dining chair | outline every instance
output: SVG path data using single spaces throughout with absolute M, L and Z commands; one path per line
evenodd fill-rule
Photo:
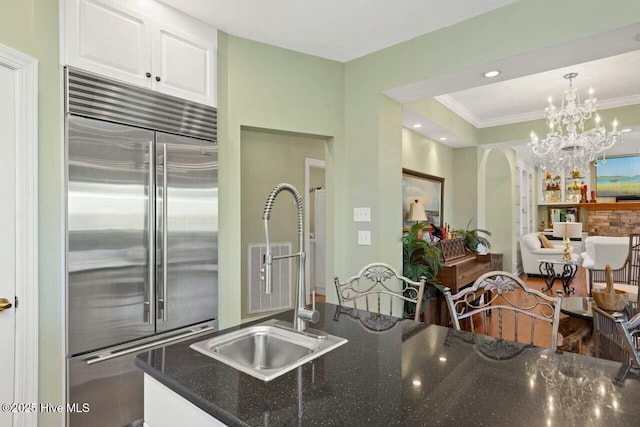
M 618 323 L 618 325 L 624 337 L 624 344 L 629 356 L 625 365 L 625 370 L 619 381 L 623 381 L 632 367 L 636 368 L 640 368 L 640 313 L 637 313 L 634 317 L 629 320 Z
M 614 288 L 625 291 L 633 296 L 636 300 L 640 300 L 640 294 L 639 290 L 640 282 L 640 234 L 629 234 L 629 248 L 627 257 L 622 267 L 612 270 L 614 282 Z M 587 290 L 590 294 L 592 288 L 602 288 L 606 280 L 605 269 L 586 269 L 587 275 Z
M 334 283 L 338 298 L 338 302 L 341 307 L 351 307 L 381 314 L 388 314 L 389 316 L 402 317 L 405 311 L 405 302 L 415 304 L 414 320 L 419 321 L 420 317 L 420 311 L 426 280 L 424 276 L 417 282 L 401 275 L 392 267 L 384 263 L 371 263 L 362 268 L 358 274 L 349 278 L 344 282 L 340 282 L 339 277 L 334 277 Z
M 623 316 L 617 317 L 593 305 L 592 309 L 593 313 L 593 324 L 594 332 L 593 336 L 595 345 L 595 355 L 599 358 L 626 363 L 629 361 L 629 354 L 627 349 L 624 344 L 624 335 L 617 324 L 624 321 Z
M 502 340 L 504 336 L 504 329 L 513 329 L 513 341 L 519 341 L 519 332 L 522 328 L 529 336 L 528 344 L 534 345 L 535 330 L 537 324 L 549 324 L 551 328 L 551 348 L 557 348 L 560 310 L 562 299 L 562 294 L 559 290 L 556 297 L 549 296 L 539 291 L 527 287 L 525 283 L 518 277 L 505 271 L 494 271 L 485 274 L 477 279 L 472 285 L 452 296 L 449 288 L 445 288 L 444 292 L 450 315 L 451 322 L 456 330 L 461 330 L 460 321 L 464 319 L 469 319 L 471 331 L 476 332 L 474 317 L 480 316 L 482 321 L 482 333 L 490 335 L 490 325 L 486 316 L 491 313 L 492 323 L 498 322 L 497 336 Z M 530 326 L 526 328 L 528 322 Z

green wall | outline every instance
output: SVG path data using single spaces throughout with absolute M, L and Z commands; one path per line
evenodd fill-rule
M 305 157 L 324 160 L 327 138 L 278 132 L 267 132 L 255 129 L 241 129 L 241 236 L 242 253 L 241 272 L 242 294 L 241 309 L 243 321 L 273 313 L 248 313 L 248 244 L 261 244 L 265 243 L 264 226 L 262 218 L 265 202 L 269 193 L 278 183 L 285 182 L 292 184 L 304 199 Z M 292 203 L 293 197 L 289 192 L 282 192 L 276 199 L 269 224 L 271 243 L 291 243 L 291 252 L 298 252 L 297 217 L 296 205 Z M 291 260 L 292 293 L 291 302 L 294 303 L 295 289 L 297 274 L 297 258 Z
M 38 59 L 38 151 L 39 195 L 38 199 L 39 279 L 39 402 L 58 404 L 63 402 L 64 349 L 63 344 L 63 247 L 63 184 L 62 93 L 62 80 L 58 57 L 58 2 L 54 0 L 26 0 L 16 1 L 4 0 L 0 6 L 0 43 Z M 39 413 L 40 426 L 61 425 L 63 414 Z
M 509 149 L 497 149 L 487 150 L 479 147 L 453 148 L 427 138 L 411 130 L 405 128 L 402 132 L 402 152 L 403 156 L 402 167 L 445 178 L 444 193 L 444 221 L 450 224 L 453 229 L 465 229 L 468 224 L 471 229 L 479 227 L 493 232 L 489 239 L 492 245 L 489 250 L 504 253 L 504 268 L 511 272 L 511 264 L 514 247 L 513 233 L 515 228 L 513 171 L 511 165 L 515 163 L 515 153 Z
M 407 107 L 422 116 L 426 117 L 431 121 L 436 124 L 451 132 L 463 141 L 469 144 L 478 144 L 479 138 L 479 129 L 471 124 L 442 104 L 434 98 L 429 98 L 412 102 L 406 104 Z
M 379 206 L 372 213 L 373 242 L 375 246 L 365 252 L 354 244 L 355 225 L 348 221 L 336 225 L 344 244 L 335 248 L 336 273 L 341 275 L 366 262 L 376 259 L 400 266 L 401 248 L 397 229 L 389 224 L 400 224 L 400 215 L 391 214 L 389 206 L 398 206 L 402 159 L 397 153 L 401 148 L 401 120 L 393 101 L 381 95 L 383 91 L 418 81 L 423 81 L 577 39 L 637 22 L 640 18 L 640 2 L 630 0 L 604 3 L 596 0 L 568 0 L 561 2 L 550 0 L 522 0 L 506 7 L 345 63 L 345 145 L 341 151 L 342 163 L 337 160 L 339 180 L 345 185 L 338 190 L 336 200 L 338 217 L 348 218 L 348 211 L 355 206 Z M 539 22 L 545 22 L 544 31 L 540 31 Z
M 480 228 L 486 229 L 492 233 L 489 239 L 491 243 L 491 251 L 503 253 L 503 270 L 515 273 L 517 267 L 513 264 L 517 259 L 514 253 L 516 248 L 515 211 L 515 151 L 508 149 L 493 149 L 485 151 L 482 162 L 482 168 L 485 172 L 480 195 L 484 200 L 485 220 Z
M 482 156 L 485 150 L 477 147 L 464 147 L 455 150 L 453 182 L 455 191 L 452 196 L 454 206 L 451 219 L 451 223 L 457 228 L 465 229 L 468 225 L 472 229 L 483 223 L 485 217 L 483 200 L 478 195 L 482 190 L 484 183 L 479 182 L 480 162 Z
M 219 101 L 220 179 L 220 328 L 240 323 L 241 231 L 241 127 L 245 126 L 327 136 L 327 193 L 334 195 L 327 200 L 328 257 L 326 270 L 329 278 L 335 274 L 346 277 L 368 262 L 378 260 L 399 266 L 401 261 L 400 224 L 402 149 L 401 105 L 380 93 L 385 90 L 418 81 L 426 80 L 628 25 L 640 21 L 640 2 L 633 0 L 606 2 L 598 0 L 522 0 L 511 5 L 343 64 L 258 43 L 219 33 L 218 77 Z M 61 75 L 58 59 L 58 2 L 54 0 L 4 1 L 0 7 L 0 42 L 39 59 L 39 169 L 40 369 L 40 402 L 62 402 L 63 384 L 63 216 L 63 165 Z M 459 151 L 454 158 L 455 167 L 469 166 L 460 179 L 456 174 L 451 183 L 456 190 L 453 211 L 457 211 L 456 203 L 467 203 L 460 211 L 473 210 L 473 202 L 463 197 L 466 188 L 479 187 L 477 169 L 482 153 L 475 148 Z M 353 223 L 352 208 L 363 206 L 372 207 L 372 246 L 358 246 L 355 240 L 359 226 Z M 60 416 L 41 414 L 40 425 L 59 425 Z M 452 223 L 457 224 L 465 219 L 453 216 Z
M 452 227 L 462 226 L 467 224 L 456 224 L 452 222 L 453 215 L 454 197 L 453 197 L 456 192 L 454 181 L 455 170 L 454 169 L 454 149 L 445 145 L 429 139 L 409 129 L 402 128 L 402 167 L 416 171 L 439 177 L 444 178 L 443 195 L 444 193 L 443 222 L 450 223 Z
M 219 32 L 218 43 L 218 60 L 220 168 L 220 249 L 219 306 L 220 328 L 237 325 L 241 320 L 241 287 L 239 279 L 244 275 L 241 264 L 243 250 L 241 232 L 242 200 L 241 175 L 241 127 L 249 127 L 328 137 L 326 160 L 328 195 L 336 186 L 336 158 L 341 159 L 336 153 L 344 146 L 343 123 L 343 64 L 239 38 Z M 339 226 L 333 225 L 342 221 L 336 214 L 334 200 L 330 197 L 327 201 L 327 247 L 333 247 L 334 235 L 340 235 Z M 326 271 L 333 272 L 333 257 L 328 257 Z M 261 198 L 266 198 L 266 192 Z

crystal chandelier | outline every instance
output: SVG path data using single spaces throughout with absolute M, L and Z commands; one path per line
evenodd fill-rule
M 620 138 L 620 133 L 617 129 L 618 124 L 616 119 L 612 124 L 612 129 L 609 133 L 600 122 L 600 118 L 597 112 L 597 100 L 593 96 L 593 89 L 589 89 L 589 98 L 581 103 L 579 95 L 572 82 L 578 73 L 569 73 L 563 77 L 569 80 L 569 89 L 564 91 L 564 96 L 560 109 L 554 105 L 551 97 L 544 113 L 549 129 L 545 139 L 539 139 L 536 134 L 532 131 L 530 136 L 531 140 L 528 144 L 535 155 L 540 159 L 541 167 L 545 170 L 553 170 L 559 172 L 564 170 L 587 172 L 591 163 L 597 165 L 598 157 L 606 164 L 605 151 L 613 146 Z M 596 126 L 590 130 L 584 131 L 585 123 L 593 117 Z

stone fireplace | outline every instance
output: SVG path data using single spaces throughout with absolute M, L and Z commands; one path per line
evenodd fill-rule
M 640 233 L 640 202 L 620 202 L 616 203 L 595 203 L 581 204 L 580 206 L 587 211 L 587 231 L 589 235 L 610 236 L 627 236 L 632 233 Z

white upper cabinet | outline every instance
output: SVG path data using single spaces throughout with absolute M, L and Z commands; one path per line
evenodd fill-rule
M 91 0 L 77 0 L 67 2 L 67 63 L 73 66 L 137 85 L 150 86 L 150 78 L 145 75 L 151 72 L 151 59 L 147 52 L 151 42 L 151 27 L 143 16 L 132 11 L 125 11 L 116 9 L 112 6 Z
M 215 76 L 215 44 L 205 38 L 199 38 L 193 34 L 187 34 L 170 29 L 157 26 L 153 34 L 153 67 L 154 73 L 153 80 L 154 88 L 164 93 L 192 100 L 198 102 L 209 104 L 215 91 L 214 80 L 211 76 Z
M 147 2 L 144 9 L 135 10 L 128 7 L 142 4 L 138 2 L 127 4 L 112 0 L 65 0 L 64 6 L 63 41 L 62 63 L 122 81 L 207 105 L 216 106 L 216 62 L 217 30 L 183 14 L 156 2 Z

